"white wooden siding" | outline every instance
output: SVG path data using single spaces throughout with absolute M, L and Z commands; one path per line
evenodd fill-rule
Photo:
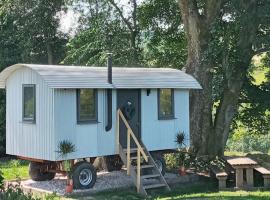
M 106 100 L 106 94 L 105 90 L 98 90 L 98 123 L 77 124 L 76 97 L 76 89 L 55 89 L 55 137 L 56 144 L 55 149 L 57 149 L 57 144 L 61 141 L 67 139 L 71 141 L 75 144 L 76 150 L 73 154 L 68 155 L 68 159 L 77 158 L 92 157 L 104 155 L 111 155 L 115 153 L 115 126 L 116 106 L 116 94 L 115 89 L 112 94 L 113 100 L 113 110 L 112 129 L 108 132 L 105 131 L 106 121 L 107 121 Z M 57 160 L 62 160 L 57 154 L 56 156 Z
M 56 153 L 58 144 L 61 140 L 68 139 L 72 141 L 76 147 L 76 151 L 67 158 L 78 158 L 91 157 L 116 154 L 117 152 L 116 137 L 116 122 L 117 90 L 113 89 L 112 96 L 113 101 L 112 106 L 113 113 L 112 120 L 112 129 L 108 132 L 104 131 L 107 123 L 107 112 L 106 89 L 98 89 L 98 123 L 92 124 L 77 124 L 76 105 L 76 89 L 50 89 L 41 76 L 34 71 L 28 68 L 20 68 L 12 73 L 7 80 L 7 113 L 6 128 L 7 154 L 47 160 L 61 160 L 62 158 Z M 141 129 L 142 140 L 150 151 L 157 150 L 177 148 L 175 141 L 176 134 L 180 131 L 184 131 L 187 136 L 185 143 L 189 146 L 189 90 L 175 89 L 174 101 L 175 103 L 175 119 L 171 120 L 158 120 L 157 97 L 157 89 L 151 89 L 151 93 L 148 97 L 144 88 L 141 95 Z M 36 123 L 32 124 L 22 122 L 22 84 L 36 84 Z
M 141 137 L 148 150 L 152 151 L 155 150 L 170 149 L 177 148 L 177 144 L 175 143 L 176 137 L 177 132 L 184 132 L 186 136 L 185 144 L 189 147 L 189 94 L 188 90 L 183 90 L 175 89 L 174 92 L 175 114 L 175 119 L 165 120 L 158 120 L 158 112 L 157 89 L 152 89 L 149 96 L 146 95 L 146 90 L 142 90 L 141 100 L 142 102 L 142 111 L 141 115 L 142 131 Z
M 20 68 L 9 77 L 7 81 L 7 92 L 6 99 L 7 97 L 6 112 L 6 153 L 8 154 L 33 158 L 48 160 L 54 159 L 54 135 L 53 131 L 54 127 L 53 110 L 53 89 L 50 89 L 41 77 L 41 76 L 34 71 L 28 68 Z M 27 123 L 22 121 L 22 84 L 36 84 L 36 124 Z

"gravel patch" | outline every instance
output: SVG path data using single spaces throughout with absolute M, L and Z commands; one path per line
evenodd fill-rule
M 109 190 L 119 188 L 123 188 L 134 187 L 133 181 L 132 181 L 131 177 L 127 175 L 125 169 L 120 171 L 108 172 L 102 171 L 97 173 L 97 180 L 93 188 L 85 190 L 74 190 L 73 192 L 74 194 L 79 193 L 94 193 L 105 190 Z M 38 181 L 28 180 L 22 181 L 21 184 L 22 188 L 27 192 L 32 192 L 51 193 L 55 192 L 59 195 L 65 195 L 65 189 L 67 181 L 66 177 L 59 174 L 57 174 L 54 180 L 48 181 L 36 182 Z M 165 178 L 169 184 L 181 183 L 192 182 L 196 181 L 200 178 L 196 175 L 192 175 L 180 176 L 176 174 L 168 173 L 165 176 Z M 143 182 L 147 184 L 154 183 L 158 180 L 152 179 L 148 179 Z

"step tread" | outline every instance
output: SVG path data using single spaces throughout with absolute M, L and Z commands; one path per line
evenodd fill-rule
M 155 166 L 153 165 L 141 165 L 140 167 L 141 169 L 148 168 L 153 168 Z M 137 166 L 134 167 L 137 168 Z
M 137 156 L 130 157 L 132 158 L 130 159 L 134 160 L 138 158 Z M 149 157 L 148 155 L 147 158 Z M 141 157 L 143 157 L 142 155 Z
M 144 179 L 151 178 L 160 177 L 160 174 L 152 174 L 148 175 L 144 175 L 140 177 Z
M 166 184 L 161 183 L 159 184 L 155 184 L 143 186 L 144 189 L 150 189 L 162 187 L 166 187 Z
M 131 153 L 132 152 L 136 152 L 138 148 L 130 148 Z M 123 152 L 127 153 L 127 149 L 123 149 Z M 142 149 L 144 149 L 143 147 Z

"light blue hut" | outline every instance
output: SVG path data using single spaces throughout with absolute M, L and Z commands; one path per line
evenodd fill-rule
M 124 163 L 130 162 L 132 151 L 137 149 L 142 157 L 146 157 L 147 152 L 160 152 L 174 149 L 178 146 L 175 142 L 176 134 L 182 131 L 185 135 L 185 144 L 189 146 L 189 89 L 201 89 L 199 83 L 191 76 L 179 70 L 167 68 L 134 68 L 100 67 L 67 66 L 59 65 L 16 64 L 7 68 L 0 73 L 0 88 L 6 88 L 6 153 L 30 160 L 34 163 L 47 163 L 50 169 L 56 167 L 48 164 L 63 160 L 57 153 L 58 143 L 65 140 L 71 141 L 76 146 L 76 151 L 67 155 L 66 159 L 77 159 L 94 158 L 99 156 L 120 155 Z M 141 184 L 138 190 L 143 190 Z M 131 140 L 129 146 L 128 136 Z M 140 143 L 139 147 L 135 140 Z M 128 132 L 132 132 L 129 137 Z

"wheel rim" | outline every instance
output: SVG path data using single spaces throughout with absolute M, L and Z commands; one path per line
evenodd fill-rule
M 163 168 L 163 165 L 161 161 L 160 160 L 156 160 L 155 163 L 156 164 L 159 171 L 162 172 Z
M 86 186 L 90 184 L 92 180 L 92 173 L 90 169 L 84 169 L 80 172 L 79 177 L 79 181 L 81 185 Z

